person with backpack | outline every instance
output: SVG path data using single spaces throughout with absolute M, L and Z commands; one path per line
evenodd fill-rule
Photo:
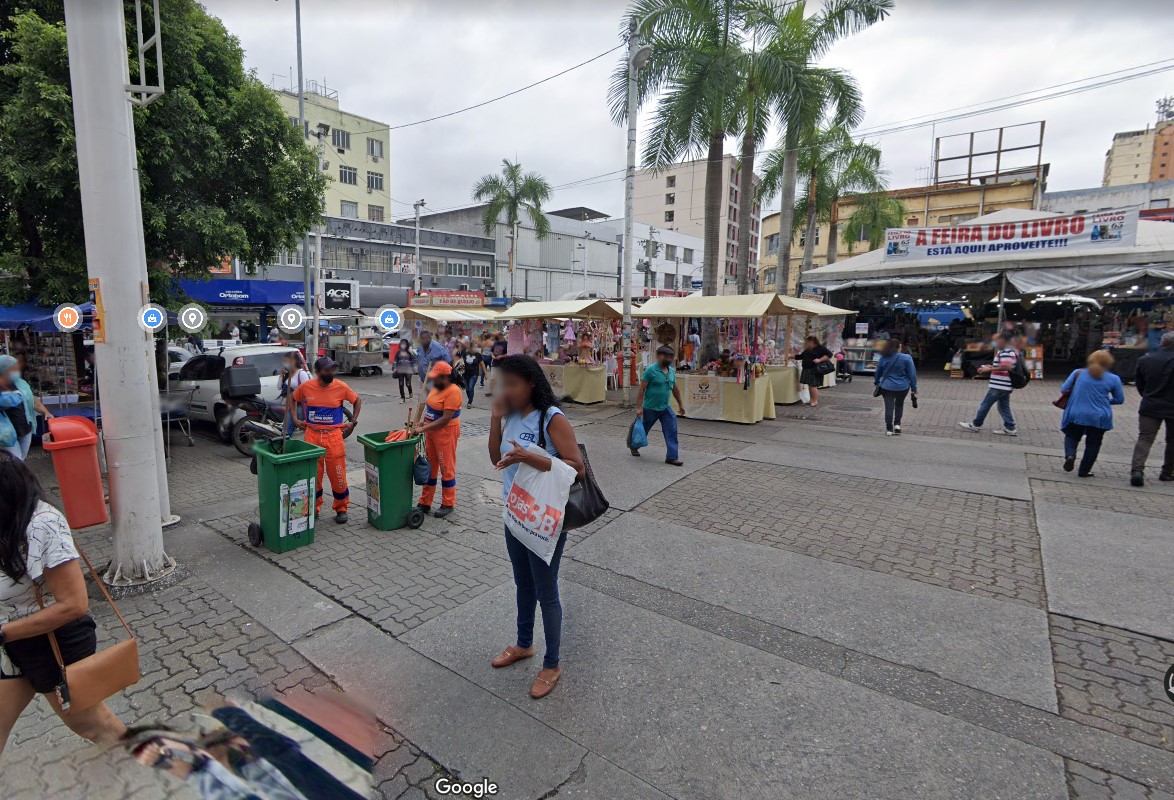
M 1024 387 L 1027 382 L 1027 372 L 1020 353 L 1013 346 L 1014 334 L 1005 330 L 996 336 L 993 343 L 996 352 L 992 364 L 979 367 L 978 373 L 990 375 L 988 390 L 981 402 L 972 421 L 959 423 L 960 427 L 973 432 L 980 431 L 986 418 L 992 407 L 997 407 L 1004 424 L 1004 428 L 992 430 L 993 434 L 1017 437 L 1018 432 L 1011 407 L 1011 396 L 1014 389 Z

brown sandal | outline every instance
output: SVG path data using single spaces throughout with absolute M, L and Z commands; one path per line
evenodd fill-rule
M 558 682 L 561 673 L 561 669 L 557 667 L 555 668 L 543 668 L 536 677 L 530 691 L 530 696 L 534 699 L 541 699 L 548 695 L 554 689 Z
M 519 661 L 532 657 L 535 653 L 534 648 L 524 649 L 518 648 L 515 646 L 509 646 L 491 661 L 491 665 L 495 668 L 501 668 L 509 666 Z

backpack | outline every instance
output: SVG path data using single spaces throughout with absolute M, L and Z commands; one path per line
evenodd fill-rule
M 1013 389 L 1021 389 L 1027 386 L 1031 378 L 1030 374 L 1026 367 L 1021 353 L 1017 351 L 1015 364 L 1009 371 L 1009 379 Z

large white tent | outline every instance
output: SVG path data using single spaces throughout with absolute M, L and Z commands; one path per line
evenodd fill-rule
M 927 258 L 908 262 L 885 261 L 883 247 L 846 260 L 804 272 L 801 277 L 801 283 L 830 291 L 859 287 L 904 286 L 961 286 L 981 284 L 1005 274 L 1008 282 L 1019 292 L 1048 294 L 1087 291 L 1149 277 L 1174 282 L 1174 223 L 1139 220 L 1135 245 L 1131 246 L 1028 250 L 1016 252 Z M 1006 209 L 970 220 L 967 225 L 1019 222 L 1066 215 L 1040 211 Z

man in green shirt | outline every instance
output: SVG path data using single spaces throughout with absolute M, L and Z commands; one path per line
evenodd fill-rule
M 636 415 L 641 418 L 645 433 L 649 432 L 656 422 L 660 421 L 667 448 L 666 463 L 677 466 L 684 465 L 679 456 L 677 417 L 670 407 L 670 394 L 676 401 L 681 416 L 685 416 L 685 407 L 676 383 L 676 371 L 674 366 L 675 350 L 666 345 L 656 349 L 657 362 L 648 366 L 642 374 L 636 406 Z M 632 456 L 640 456 L 638 449 L 631 449 Z

